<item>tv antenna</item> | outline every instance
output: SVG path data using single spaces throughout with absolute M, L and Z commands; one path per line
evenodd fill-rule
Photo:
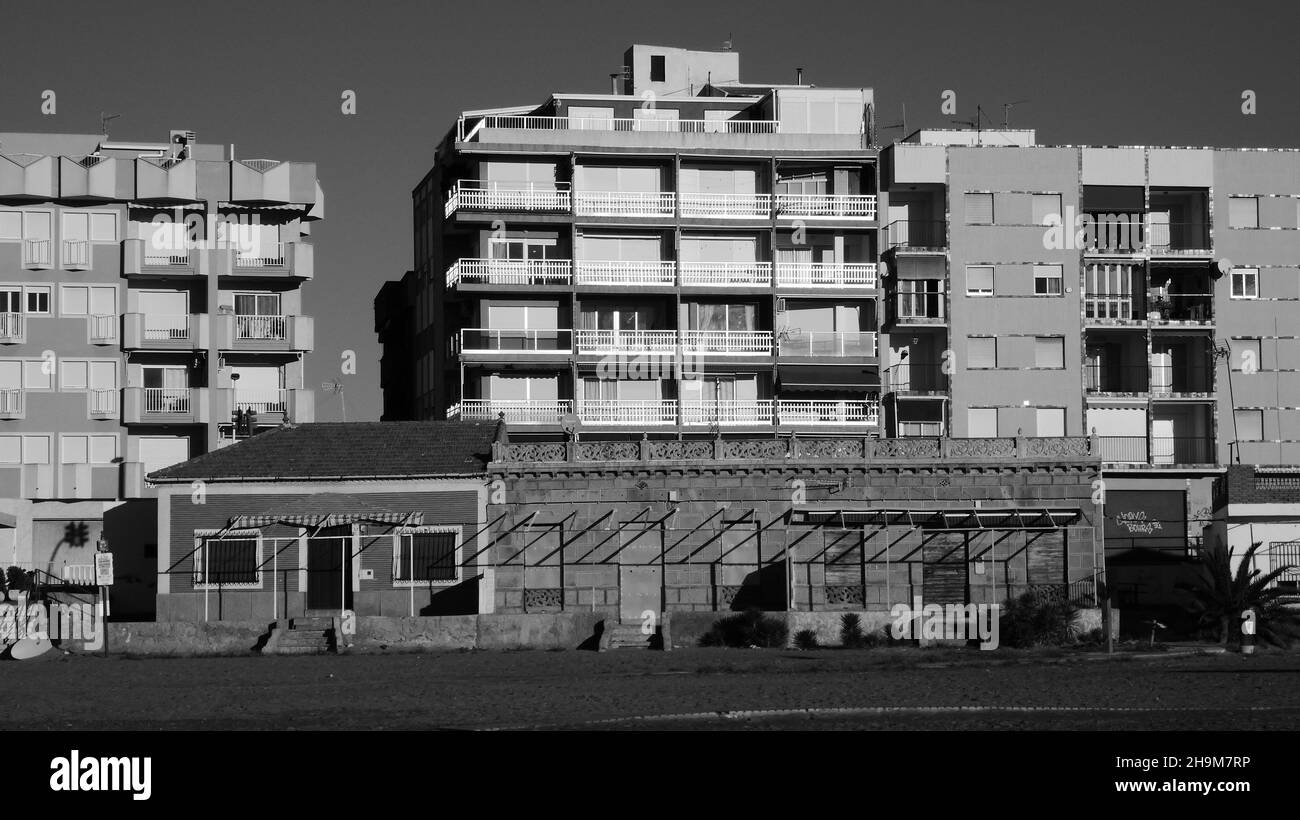
M 906 110 L 905 102 L 902 106 L 902 117 L 900 122 L 888 125 L 882 125 L 878 126 L 878 130 L 886 130 L 901 129 L 904 137 L 908 136 L 907 135 Z
M 1009 115 L 1010 111 L 1013 107 L 1031 102 L 1030 100 L 1025 99 L 1004 103 L 1002 104 L 1003 110 L 1003 121 L 1002 125 L 1003 129 L 1009 129 Z
M 346 407 L 344 395 L 344 385 L 336 378 L 321 383 L 321 389 L 339 396 L 342 416 L 342 421 L 346 424 Z
M 979 136 L 982 131 L 982 125 L 987 119 L 991 127 L 992 123 L 982 109 L 982 105 L 977 105 L 977 112 L 976 117 L 970 120 L 951 120 L 952 123 L 965 126 L 970 128 L 974 128 L 977 132 L 977 145 L 981 141 Z
M 120 117 L 120 114 L 111 114 L 101 111 L 100 117 L 101 121 L 101 133 L 107 137 L 109 132 L 108 128 L 111 121 Z

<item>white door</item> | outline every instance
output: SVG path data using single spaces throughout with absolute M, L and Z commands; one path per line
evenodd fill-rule
M 144 316 L 144 331 L 146 340 L 163 341 L 188 338 L 188 293 L 176 291 L 143 291 L 138 294 L 138 308 Z
M 1175 464 L 1174 419 L 1154 419 L 1152 423 L 1152 464 Z
M 1151 359 L 1150 378 L 1151 382 L 1150 391 L 1154 393 L 1169 393 L 1172 389 L 1173 361 L 1172 351 L 1167 348 L 1162 349 L 1153 349 Z
M 283 373 L 279 367 L 253 366 L 231 366 L 231 373 L 236 405 L 239 409 L 250 409 L 257 413 L 283 412 Z

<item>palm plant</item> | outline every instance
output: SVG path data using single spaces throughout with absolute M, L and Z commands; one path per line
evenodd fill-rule
M 1262 544 L 1256 541 L 1244 553 L 1234 573 L 1232 547 L 1207 550 L 1201 553 L 1202 576 L 1196 584 L 1181 583 L 1176 586 L 1192 595 L 1191 609 L 1203 625 L 1218 624 L 1220 645 L 1240 642 L 1240 630 L 1232 628 L 1246 610 L 1254 610 L 1256 635 L 1261 642 L 1284 646 L 1300 635 L 1300 609 L 1296 608 L 1295 596 L 1273 584 L 1279 577 L 1295 569 L 1292 565 L 1277 566 L 1265 574 L 1253 567 L 1255 556 Z

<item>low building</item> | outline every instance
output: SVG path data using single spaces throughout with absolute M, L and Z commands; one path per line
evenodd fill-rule
M 158 488 L 158 620 L 263 621 L 350 610 L 360 615 L 409 616 L 489 612 L 494 596 L 482 593 L 487 557 L 477 549 L 485 525 L 486 469 L 496 424 L 395 422 L 389 423 L 324 423 L 281 427 L 149 475 Z
M 1235 569 L 1251 544 L 1257 543 L 1261 545 L 1254 557 L 1254 568 L 1265 574 L 1279 567 L 1293 567 L 1276 580 L 1277 585 L 1300 593 L 1300 466 L 1268 467 L 1253 465 L 1232 465 L 1216 484 L 1214 520 L 1207 533 L 1207 543 L 1213 547 L 1229 546 L 1233 552 Z

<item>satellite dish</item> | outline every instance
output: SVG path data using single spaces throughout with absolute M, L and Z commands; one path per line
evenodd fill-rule
M 574 433 L 578 428 L 580 423 L 579 418 L 576 414 L 571 413 L 567 413 L 561 416 L 561 426 L 565 433 Z
M 1214 274 L 1215 278 L 1220 278 L 1230 273 L 1232 268 L 1232 264 L 1230 260 L 1226 258 L 1221 258 L 1215 263 L 1214 270 Z
M 15 660 L 26 660 L 38 657 L 51 649 L 52 645 L 49 640 L 38 638 L 25 638 L 16 642 L 9 651 L 10 657 Z
M 878 273 L 881 278 L 887 278 L 890 274 L 890 270 L 888 262 L 884 261 L 880 261 L 878 264 Z

